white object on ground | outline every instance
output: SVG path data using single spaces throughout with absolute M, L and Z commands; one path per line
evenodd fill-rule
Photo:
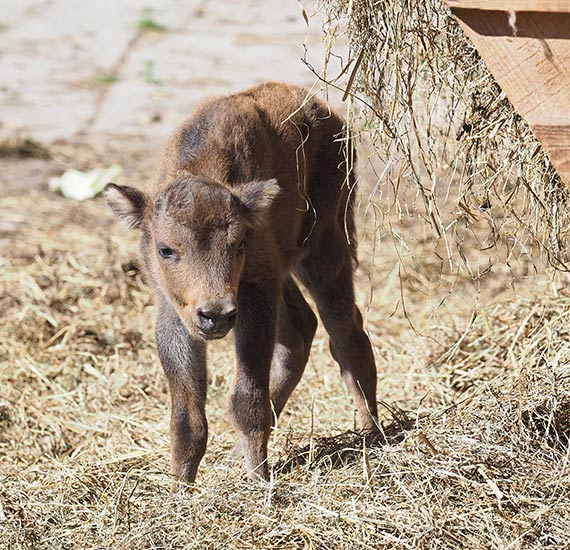
M 61 177 L 50 178 L 49 183 L 50 190 L 60 193 L 65 197 L 77 200 L 85 200 L 94 197 L 102 191 L 107 183 L 111 181 L 119 175 L 122 171 L 121 166 L 115 164 L 103 169 L 94 169 L 87 172 L 83 172 L 73 169 L 67 169 Z

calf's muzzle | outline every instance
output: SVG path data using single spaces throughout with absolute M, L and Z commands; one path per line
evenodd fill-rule
M 236 301 L 233 297 L 220 300 L 204 302 L 197 309 L 197 317 L 199 329 L 205 338 L 220 338 L 226 335 L 232 329 L 235 324 L 237 316 L 237 306 Z

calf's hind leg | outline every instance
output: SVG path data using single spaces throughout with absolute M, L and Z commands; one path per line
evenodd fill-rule
M 279 321 L 270 374 L 270 396 L 275 416 L 279 416 L 291 394 L 302 377 L 309 355 L 312 342 L 317 326 L 317 318 L 307 303 L 293 279 L 289 277 L 284 286 L 279 313 Z
M 363 429 L 375 429 L 377 421 L 376 383 L 377 377 L 372 348 L 368 337 L 364 331 L 362 316 L 355 303 L 351 254 L 345 237 L 340 228 L 336 234 L 327 234 L 319 247 L 313 248 L 308 256 L 298 265 L 297 274 L 314 298 L 322 321 L 330 337 L 330 347 L 333 357 L 340 366 L 342 377 L 351 395 L 359 415 L 360 424 Z

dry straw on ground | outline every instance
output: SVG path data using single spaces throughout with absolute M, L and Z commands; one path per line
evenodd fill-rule
M 17 212 L 18 198 L 2 198 L 6 224 L 18 228 L 18 239 L 3 239 L 1 359 L 1 546 L 7 548 L 490 548 L 563 548 L 568 532 L 570 385 L 566 367 L 570 355 L 568 323 L 569 299 L 560 295 L 501 303 L 485 310 L 463 331 L 453 330 L 449 321 L 433 332 L 434 341 L 416 335 L 403 320 L 369 312 L 372 337 L 378 347 L 384 406 L 383 433 L 368 440 L 349 432 L 352 414 L 321 333 L 316 340 L 308 372 L 272 440 L 273 479 L 269 484 L 247 485 L 242 467 L 228 458 L 234 440 L 222 413 L 231 369 L 230 349 L 220 344 L 211 355 L 209 391 L 210 443 L 196 490 L 180 497 L 168 496 L 167 389 L 156 361 L 152 341 L 151 299 L 129 254 L 134 241 L 97 232 L 110 218 L 99 201 L 70 209 L 66 200 L 33 193 L 28 212 Z M 409 309 L 420 313 L 425 296 L 418 292 Z M 396 254 L 385 254 L 384 260 L 397 261 Z M 456 320 L 469 312 L 456 310 Z
M 521 121 L 501 109 L 486 138 L 473 130 L 460 138 L 456 164 L 445 164 L 445 152 L 420 151 L 405 123 L 410 103 L 392 90 L 402 60 L 419 59 L 407 42 L 414 36 L 427 53 L 430 42 L 443 55 L 420 64 L 465 86 L 484 70 L 447 15 L 434 3 L 354 2 L 329 5 L 332 23 L 350 8 L 353 50 L 359 57 L 358 40 L 367 28 L 384 65 L 362 55 L 351 89 L 353 93 L 379 86 L 372 107 L 387 119 L 369 117 L 360 130 L 372 130 L 373 151 L 387 151 L 383 159 L 362 162 L 361 246 L 357 288 L 376 353 L 382 414 L 380 435 L 364 437 L 353 432 L 353 412 L 327 347 L 326 335 L 319 329 L 306 373 L 270 441 L 273 478 L 269 483 L 246 484 L 242 465 L 229 458 L 235 438 L 223 412 L 233 366 L 231 342 L 217 342 L 210 351 L 208 416 L 210 421 L 209 446 L 194 490 L 173 497 L 168 494 L 168 400 L 166 384 L 157 362 L 152 335 L 153 300 L 136 267 L 136 236 L 118 228 L 101 200 L 75 205 L 42 189 L 0 195 L 0 457 L 0 548 L 165 548 L 353 549 L 358 548 L 569 548 L 570 516 L 570 407 L 568 297 L 559 285 L 563 278 L 546 279 L 541 257 L 530 253 L 551 241 L 547 198 L 542 213 L 530 218 L 522 189 L 545 193 L 540 180 L 525 169 L 551 180 L 545 157 L 520 148 L 525 144 L 535 147 Z M 476 176 L 469 155 L 461 157 L 463 148 L 495 152 L 502 163 L 515 152 L 528 162 L 514 180 L 484 164 Z M 2 161 L 2 173 L 35 185 L 59 167 L 54 161 Z M 129 182 L 142 181 L 148 172 L 146 156 L 119 144 Z M 80 156 L 87 167 L 119 154 L 118 150 L 82 151 Z M 457 63 L 445 69 L 452 44 L 461 44 L 469 54 L 451 56 Z M 521 128 L 523 141 L 517 145 L 512 134 L 503 134 L 504 128 Z M 481 235 L 491 235 L 497 245 L 489 251 Z M 422 133 L 429 127 L 436 148 L 435 127 L 421 120 Z M 60 163 L 80 150 L 55 154 Z M 444 29 L 432 34 L 425 18 Z M 513 210 L 527 223 L 525 228 L 512 219 Z M 345 85 L 357 63 L 355 59 L 345 73 Z M 496 89 L 492 100 L 508 109 Z M 469 201 L 490 199 L 490 209 Z M 466 59 L 474 65 L 468 74 L 461 64 Z M 351 103 L 355 130 L 358 102 Z M 458 129 L 454 118 L 445 137 Z M 396 72 L 380 79 L 389 66 Z M 504 190 L 515 193 L 506 202 Z

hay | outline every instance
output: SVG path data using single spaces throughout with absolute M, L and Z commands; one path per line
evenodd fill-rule
M 51 158 L 50 150 L 45 146 L 32 138 L 18 135 L 0 140 L 0 158 L 28 158 L 47 159 Z
M 369 144 L 360 158 L 370 165 L 366 175 L 376 182 L 375 195 L 383 197 L 384 201 L 373 201 L 379 210 L 411 214 L 428 224 L 434 243 L 445 242 L 443 254 L 452 271 L 456 267 L 474 273 L 483 270 L 482 263 L 462 255 L 461 244 L 467 232 L 477 236 L 479 251 L 494 252 L 502 259 L 492 259 L 495 264 L 507 256 L 513 264 L 531 257 L 537 265 L 541 264 L 541 257 L 559 269 L 567 270 L 569 221 L 566 190 L 528 126 L 515 112 L 473 47 L 441 0 L 394 2 L 387 0 L 333 0 L 320 4 L 326 19 L 325 29 L 330 50 L 321 79 L 333 87 L 344 90 L 349 124 L 353 134 Z M 332 74 L 326 67 L 333 57 L 343 57 L 343 67 L 339 74 Z M 349 44 L 348 53 L 343 55 L 344 42 Z
M 416 275 L 394 272 L 400 260 L 396 248 L 382 247 L 379 263 L 371 274 L 374 289 L 367 318 L 379 365 L 383 433 L 371 439 L 352 432 L 353 415 L 322 331 L 318 332 L 307 371 L 270 442 L 273 477 L 269 484 L 246 484 L 243 466 L 229 457 L 235 439 L 224 413 L 233 361 L 230 342 L 220 341 L 210 352 L 208 416 L 210 421 L 209 447 L 194 490 L 173 498 L 169 494 L 167 387 L 156 358 L 152 335 L 153 300 L 136 267 L 136 235 L 121 232 L 100 200 L 77 205 L 41 190 L 28 193 L 24 210 L 19 196 L 2 196 L 3 225 L 0 284 L 0 454 L 0 547 L 13 549 L 86 548 L 464 548 L 562 548 L 570 527 L 568 445 L 570 398 L 567 318 L 570 299 L 537 287 L 537 296 L 489 306 L 470 322 L 471 306 L 463 297 L 471 292 L 472 279 L 457 276 L 447 308 L 438 308 L 438 324 L 432 314 L 441 299 L 437 292 L 425 295 L 430 282 L 420 276 L 433 270 L 429 238 Z M 399 284 L 409 284 L 405 309 L 418 325 L 413 328 L 402 314 L 389 316 L 400 296 Z M 357 285 L 364 293 L 370 284 L 361 272 Z M 362 241 L 362 259 L 374 243 Z M 432 329 L 416 320 L 429 317 Z

